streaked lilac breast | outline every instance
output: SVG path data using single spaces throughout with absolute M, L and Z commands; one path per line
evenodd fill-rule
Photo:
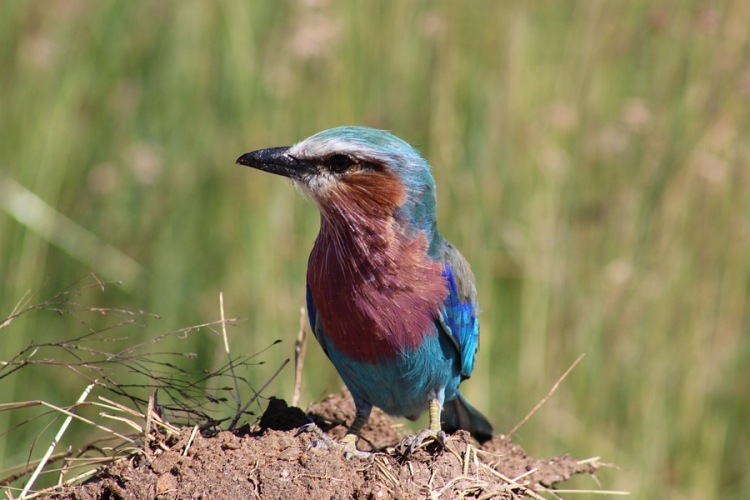
M 338 220 L 331 221 L 323 217 L 320 233 L 311 254 L 308 267 L 308 281 L 314 303 L 327 337 L 340 352 L 356 360 L 373 362 L 394 357 L 405 349 L 419 346 L 426 335 L 435 334 L 431 327 L 448 292 L 440 263 L 431 260 L 427 255 L 427 241 L 420 231 L 410 240 L 396 226 L 393 220 L 368 223 Z

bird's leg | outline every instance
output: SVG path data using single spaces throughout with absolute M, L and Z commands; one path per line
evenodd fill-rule
M 440 418 L 442 408 L 438 399 L 431 399 L 429 402 L 429 427 L 423 430 L 416 435 L 407 437 L 401 442 L 400 447 L 402 450 L 406 448 L 404 455 L 409 456 L 417 449 L 423 445 L 426 440 L 431 440 L 438 443 L 444 449 L 446 446 L 446 437 L 444 431 L 441 429 Z
M 440 403 L 436 400 L 432 399 L 429 403 L 429 428 L 433 433 L 437 433 L 441 430 L 440 419 L 442 409 Z
M 362 428 L 368 420 L 370 415 L 371 407 L 366 409 L 357 410 L 355 417 L 346 434 L 340 443 L 342 450 L 345 454 L 356 453 L 363 453 L 358 451 L 356 445 Z

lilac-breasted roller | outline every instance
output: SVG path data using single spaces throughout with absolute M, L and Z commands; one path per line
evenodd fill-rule
M 357 413 L 340 446 L 347 453 L 356 453 L 356 440 L 374 405 L 389 414 L 414 419 L 429 409 L 430 427 L 410 439 L 411 450 L 428 437 L 444 442 L 443 430 L 465 429 L 482 442 L 492 436 L 492 424 L 463 398 L 457 386 L 472 374 L 479 336 L 477 295 L 473 273 L 463 255 L 438 232 L 435 213 L 436 203 L 435 185 L 429 164 L 412 146 L 388 132 L 367 127 L 349 126 L 325 130 L 291 146 L 258 150 L 240 156 L 237 163 L 289 178 L 316 203 L 320 213 L 320 230 L 309 258 L 307 273 L 307 303 L 311 330 L 352 394 Z

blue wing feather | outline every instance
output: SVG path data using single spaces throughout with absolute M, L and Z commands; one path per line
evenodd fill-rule
M 308 317 L 311 329 L 314 333 L 315 327 L 316 309 L 313 300 L 309 284 L 306 287 L 306 301 Z
M 461 358 L 461 378 L 468 378 L 473 371 L 475 356 L 478 346 L 479 333 L 478 308 L 474 283 L 474 278 L 466 262 L 456 249 L 448 244 L 445 253 L 443 275 L 448 286 L 448 295 L 445 300 L 441 312 L 441 325 L 457 347 Z

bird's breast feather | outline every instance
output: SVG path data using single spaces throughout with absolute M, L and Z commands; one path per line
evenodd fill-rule
M 327 235 L 322 228 L 310 258 L 308 269 L 308 281 L 311 299 L 317 313 L 318 326 L 326 338 L 342 353 L 355 359 L 373 362 L 398 355 L 405 349 L 413 349 L 420 345 L 425 335 L 435 335 L 434 325 L 448 293 L 447 283 L 443 276 L 443 265 L 427 256 L 427 242 L 422 232 L 411 239 L 401 238 L 398 242 L 371 246 L 366 254 L 357 242 L 346 240 L 353 235 Z

